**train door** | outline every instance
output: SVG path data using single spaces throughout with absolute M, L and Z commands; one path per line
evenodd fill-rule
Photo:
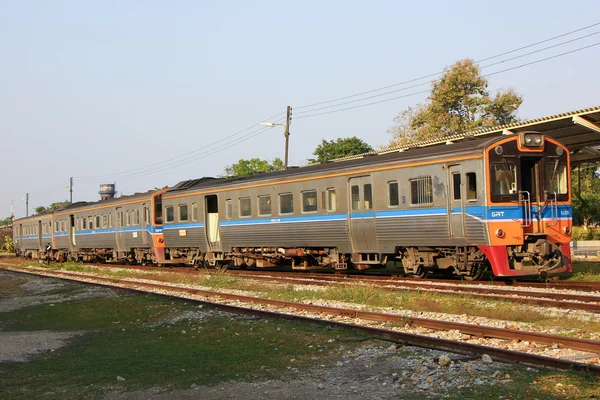
M 544 200 L 541 191 L 543 185 L 540 184 L 540 167 L 542 156 L 533 157 L 522 157 L 520 160 L 520 172 L 519 176 L 520 180 L 520 198 L 527 199 L 524 203 L 524 211 L 523 209 L 524 220 L 523 224 L 526 232 L 541 232 L 541 216 L 539 212 L 541 208 L 541 204 Z M 532 216 L 537 216 L 537 224 L 532 223 L 533 221 Z
M 205 198 L 205 223 L 206 235 L 209 246 L 211 250 L 220 250 L 221 245 L 220 242 L 219 221 L 218 204 L 218 199 L 217 195 L 206 195 Z
M 76 233 L 75 221 L 75 217 L 72 213 L 69 217 L 70 225 L 69 223 L 70 228 L 69 229 L 70 243 L 72 248 L 75 248 L 76 244 L 76 236 L 75 231 Z
M 349 219 L 350 229 L 354 251 L 372 251 L 377 250 L 377 242 L 375 230 L 375 215 L 373 209 L 373 199 L 372 180 L 371 176 L 364 176 L 349 179 L 349 198 L 350 202 L 349 209 Z
M 124 240 L 123 223 L 124 225 L 123 216 L 123 212 L 121 207 L 117 207 L 116 210 L 116 237 L 117 251 L 125 251 Z
M 38 246 L 39 250 L 43 250 L 44 248 L 44 246 L 42 242 L 43 240 L 43 225 L 42 221 L 38 221 L 37 231 L 38 237 Z
M 146 203 L 142 203 L 142 219 L 141 223 L 142 229 L 142 233 L 143 245 L 145 246 L 149 246 L 152 242 L 151 234 L 148 232 L 147 227 L 150 222 L 150 211 Z
M 464 199 L 462 179 L 462 169 L 460 165 L 453 165 L 448 167 L 449 181 L 449 203 L 448 212 L 450 233 L 450 237 L 460 238 L 464 237 L 464 217 L 465 213 L 464 206 Z
M 18 237 L 19 241 L 18 246 L 21 251 L 23 250 L 23 226 L 21 223 L 18 227 Z

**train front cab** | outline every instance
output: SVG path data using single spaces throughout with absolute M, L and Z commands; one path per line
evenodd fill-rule
M 572 271 L 570 252 L 572 217 L 570 185 L 570 162 L 568 150 L 561 144 L 536 132 L 523 132 L 495 143 L 486 149 L 487 187 L 487 221 L 490 246 L 478 246 L 489 261 L 494 275 L 506 277 L 566 272 Z

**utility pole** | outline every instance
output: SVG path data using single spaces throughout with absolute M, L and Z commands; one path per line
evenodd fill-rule
M 26 193 L 25 199 L 26 203 L 26 217 L 28 217 L 28 213 L 29 199 L 29 193 Z
M 72 205 L 73 201 L 73 177 L 70 177 L 69 191 L 70 193 L 70 202 Z
M 284 135 L 285 137 L 285 150 L 284 165 L 284 169 L 288 169 L 288 160 L 289 140 L 290 133 L 289 131 L 289 127 L 291 123 L 292 115 L 292 108 L 289 106 L 287 106 L 286 119 Z

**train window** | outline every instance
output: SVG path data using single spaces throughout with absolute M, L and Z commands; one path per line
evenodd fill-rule
M 308 191 L 302 192 L 302 212 L 316 212 L 318 208 L 317 199 L 317 194 L 316 190 L 310 190 L 312 191 Z
M 55 222 L 55 226 L 54 228 L 55 232 L 59 232 L 59 224 L 56 224 Z
M 364 209 L 366 210 L 370 210 L 373 208 L 372 195 L 372 185 L 370 184 L 365 184 L 363 185 L 364 193 Z
M 199 219 L 199 214 L 198 203 L 192 203 L 192 221 L 198 221 Z
M 452 174 L 452 178 L 453 182 L 452 181 L 453 187 L 453 200 L 460 200 L 461 198 L 461 179 L 460 172 L 456 172 Z
M 396 181 L 390 181 L 392 182 L 388 182 L 388 206 L 391 207 L 398 207 L 399 205 L 399 193 L 398 182 Z
M 279 194 L 280 214 L 291 214 L 294 212 L 293 201 L 293 194 L 291 193 L 286 193 L 282 194 Z
M 561 194 L 568 194 L 567 176 L 567 172 L 565 164 L 559 162 L 559 160 L 555 160 L 554 162 L 551 162 L 546 165 L 546 175 L 548 192 L 552 194 L 552 193 Z
M 186 204 L 179 204 L 178 207 L 179 221 L 188 221 L 188 205 Z
M 501 163 L 492 163 L 491 166 L 492 195 L 511 195 L 517 193 L 516 166 L 512 163 L 505 162 Z
M 103 214 L 102 217 L 102 227 L 105 228 L 108 226 L 108 218 L 106 214 Z
M 432 180 L 431 176 L 419 176 L 421 177 L 409 179 L 411 191 L 411 201 L 410 206 L 415 207 L 424 207 L 433 205 L 433 189 Z
M 136 225 L 140 225 L 140 210 L 138 209 L 136 209 L 133 214 L 133 219 L 134 217 L 133 224 Z
M 82 230 L 86 230 L 87 228 L 87 218 L 83 217 L 81 221 L 82 221 L 81 231 Z
M 165 209 L 165 220 L 167 223 L 172 222 L 174 222 L 174 207 L 172 206 L 166 206 Z
M 467 199 L 468 201 L 472 201 L 477 200 L 477 190 L 476 177 L 476 173 L 472 172 L 468 172 L 470 173 L 466 173 L 467 185 Z
M 250 197 L 239 198 L 239 207 L 240 217 L 248 217 L 252 215 L 251 206 L 251 201 Z
M 88 224 L 88 228 L 86 229 L 92 230 L 93 228 L 93 220 L 92 216 L 88 216 L 88 220 L 87 218 Z
M 267 216 L 272 214 L 271 195 L 261 195 L 263 196 L 258 196 L 259 215 L 263 216 Z
M 146 206 L 144 206 L 144 223 L 145 225 L 150 223 L 150 209 Z
M 95 227 L 96 229 L 101 227 L 100 220 L 100 216 L 95 216 Z
M 131 213 L 128 209 L 126 212 L 126 225 L 129 226 L 131 225 L 131 219 L 132 221 L 131 214 Z
M 110 214 L 108 216 L 108 225 L 111 229 L 113 226 L 113 216 L 114 215 Z
M 231 199 L 227 199 L 226 202 L 226 219 L 231 219 L 232 217 L 233 212 L 232 205 L 232 201 Z
M 359 210 L 360 200 L 359 187 L 358 185 L 354 185 L 352 186 L 351 187 L 351 205 L 352 211 L 356 211 Z
M 328 189 L 327 190 L 327 211 L 330 212 L 335 212 L 337 208 L 337 203 L 336 192 L 334 188 L 330 188 Z

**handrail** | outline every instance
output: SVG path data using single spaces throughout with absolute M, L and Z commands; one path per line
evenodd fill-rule
M 529 191 L 519 191 L 519 203 L 523 203 L 524 209 L 524 217 L 523 224 L 521 224 L 521 227 L 527 227 L 531 226 L 532 220 L 531 197 Z
M 559 217 L 558 210 L 558 206 L 557 195 L 556 191 L 551 193 L 555 194 L 554 195 L 554 200 L 548 199 L 549 207 L 550 205 L 551 215 L 551 219 L 552 223 L 547 225 L 548 226 L 554 226 L 558 225 L 558 215 Z

